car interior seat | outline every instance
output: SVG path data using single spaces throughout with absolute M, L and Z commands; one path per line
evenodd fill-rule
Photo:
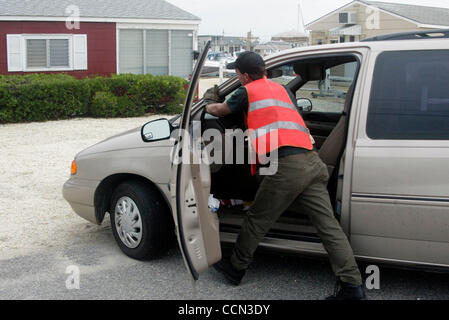
M 344 109 L 342 115 L 337 124 L 331 133 L 327 138 L 321 147 L 319 151 L 319 156 L 328 167 L 329 175 L 331 176 L 339 160 L 339 157 L 346 141 L 345 136 L 345 129 L 347 124 L 348 118 L 348 114 L 351 103 L 354 90 L 354 83 L 349 88 L 346 95 L 346 99 L 344 105 Z

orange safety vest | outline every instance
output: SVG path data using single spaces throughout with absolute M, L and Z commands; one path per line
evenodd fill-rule
M 249 138 L 253 149 L 257 155 L 265 155 L 281 147 L 289 146 L 303 148 L 309 150 L 313 150 L 313 139 L 303 119 L 297 110 L 285 88 L 281 85 L 265 78 L 257 80 L 245 85 L 247 91 L 249 103 L 247 116 L 246 120 L 249 131 Z M 251 169 L 253 176 L 256 172 L 256 165 L 252 165 Z M 277 134 L 277 140 L 275 136 L 271 139 L 272 134 Z

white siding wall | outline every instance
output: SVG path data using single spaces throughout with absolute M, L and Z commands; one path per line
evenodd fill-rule
M 193 36 L 192 31 L 175 30 L 171 32 L 171 60 L 170 62 L 171 66 L 170 70 L 172 75 L 182 77 L 184 78 L 189 76 L 192 72 L 193 64 Z
M 117 44 L 118 54 L 118 73 L 122 74 L 126 73 L 164 75 L 173 75 L 186 78 L 192 73 L 193 65 L 193 51 L 197 36 L 197 25 L 156 25 L 152 26 L 142 25 L 124 25 L 117 25 L 118 45 Z
M 119 37 L 120 41 L 119 46 L 119 57 L 120 73 L 126 74 L 124 73 L 142 74 L 144 73 L 143 44 L 143 30 L 120 30 L 120 34 Z
M 169 72 L 169 45 L 168 41 L 169 37 L 169 34 L 168 30 L 146 30 L 146 73 L 157 75 L 167 75 Z

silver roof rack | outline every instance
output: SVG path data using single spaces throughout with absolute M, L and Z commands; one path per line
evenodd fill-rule
M 437 29 L 435 30 L 417 31 L 397 33 L 391 34 L 382 35 L 369 38 L 363 40 L 360 42 L 377 41 L 401 40 L 406 40 L 429 39 L 436 39 L 449 38 L 449 29 Z

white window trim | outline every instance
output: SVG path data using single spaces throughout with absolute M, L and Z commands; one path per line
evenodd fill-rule
M 146 25 L 151 24 L 168 25 L 166 24 L 183 25 L 190 25 L 197 28 L 202 20 L 184 20 L 162 19 L 146 19 L 136 18 L 132 19 L 124 18 L 115 18 L 93 17 L 80 17 L 80 22 L 95 22 L 125 24 L 144 24 Z M 67 16 L 58 17 L 40 16 L 0 16 L 0 21 L 52 21 L 50 22 L 59 21 L 63 22 L 67 21 Z
M 120 73 L 120 54 L 119 50 L 120 44 L 120 29 L 116 27 L 116 74 L 119 75 Z
M 22 34 L 22 43 L 23 53 L 22 58 L 23 72 L 30 72 L 51 71 L 74 71 L 73 64 L 73 54 L 74 56 L 73 47 L 73 35 L 71 34 Z M 35 67 L 29 68 L 27 65 L 27 40 L 53 40 L 53 39 L 57 40 L 61 39 L 64 40 L 68 40 L 69 46 L 69 67 Z
M 172 75 L 172 40 L 172 30 L 169 30 L 168 43 L 168 75 Z

